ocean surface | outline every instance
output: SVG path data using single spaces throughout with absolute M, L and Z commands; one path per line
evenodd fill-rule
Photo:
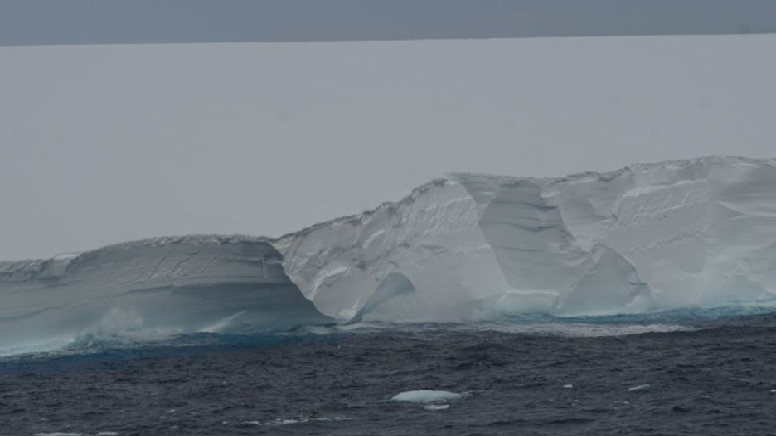
M 465 325 L 369 325 L 327 326 L 263 336 L 196 334 L 147 343 L 105 339 L 84 341 L 55 352 L 0 357 L 0 435 L 70 434 L 97 435 L 648 435 L 776 435 L 776 315 L 755 310 L 731 315 L 720 309 L 651 315 L 558 320 L 538 318 Z M 460 394 L 460 398 L 424 403 L 391 401 L 398 393 L 420 389 L 439 390 Z

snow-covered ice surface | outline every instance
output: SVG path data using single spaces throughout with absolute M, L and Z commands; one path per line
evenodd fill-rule
M 496 314 L 547 313 L 559 316 L 639 313 L 690 307 L 772 305 L 776 294 L 776 160 L 729 157 L 706 157 L 689 160 L 638 164 L 607 173 L 590 172 L 558 178 L 533 178 L 454 174 L 419 187 L 398 203 L 385 203 L 373 211 L 320 224 L 272 242 L 284 256 L 283 265 L 290 278 L 323 314 L 345 319 L 392 321 L 468 321 L 486 319 Z

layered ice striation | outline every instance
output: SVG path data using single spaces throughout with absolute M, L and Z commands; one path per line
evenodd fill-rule
M 79 337 L 227 331 L 249 331 L 287 328 L 302 324 L 327 322 L 327 318 L 320 314 L 283 272 L 280 253 L 265 239 L 246 237 L 203 236 L 152 239 L 115 245 L 73 256 L 67 256 L 41 261 L 0 262 L 0 350 L 61 338 L 64 342 Z
M 455 321 L 476 319 L 498 313 L 542 312 L 558 315 L 586 315 L 637 312 L 695 306 L 769 303 L 776 293 L 776 160 L 723 157 L 633 165 L 611 173 L 584 173 L 561 178 L 528 178 L 457 174 L 422 185 L 400 202 L 383 204 L 371 212 L 323 223 L 273 241 L 284 257 L 285 272 L 322 313 L 343 319 L 382 321 Z

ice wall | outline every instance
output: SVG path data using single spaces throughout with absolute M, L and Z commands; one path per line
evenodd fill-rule
M 715 305 L 771 304 L 776 298 L 776 160 L 711 157 L 637 165 L 606 173 L 587 173 L 558 178 L 528 178 L 456 174 L 424 184 L 398 203 L 384 203 L 372 211 L 327 222 L 275 239 L 246 237 L 200 236 L 154 239 L 111 246 L 78 255 L 41 261 L 0 262 L 0 347 L 47 338 L 147 330 L 177 332 L 262 330 L 331 320 L 411 322 L 478 320 L 500 314 L 543 312 L 558 315 L 608 314 Z
M 610 174 L 588 174 L 546 182 L 546 195 L 559 205 L 570 232 L 584 245 L 603 244 L 618 252 L 636 267 L 641 278 L 649 284 L 659 307 L 673 307 L 700 304 L 731 304 L 769 300 L 776 289 L 776 161 L 713 157 L 692 160 L 636 165 Z
M 639 164 L 608 173 L 586 173 L 560 178 L 527 178 L 456 174 L 420 187 L 401 202 L 384 204 L 372 211 L 322 224 L 279 238 L 274 244 L 284 256 L 283 266 L 290 277 L 323 313 L 345 319 L 358 315 L 368 319 L 433 321 L 472 319 L 498 312 L 547 312 L 557 314 L 589 314 L 653 310 L 702 305 L 763 303 L 772 300 L 776 291 L 776 161 L 726 157 L 707 157 L 692 160 Z M 414 289 L 388 298 L 380 290 L 377 307 L 373 298 L 388 279 L 394 282 L 399 273 Z M 370 307 L 365 315 L 360 312 L 369 301 Z
M 327 322 L 283 272 L 280 254 L 264 239 L 247 237 L 189 236 L 185 237 L 153 239 L 115 245 L 77 255 L 40 261 L 0 262 L 0 349 L 55 338 L 70 340 L 86 335 L 103 336 L 130 334 L 162 334 L 213 331 L 282 329 L 301 324 Z

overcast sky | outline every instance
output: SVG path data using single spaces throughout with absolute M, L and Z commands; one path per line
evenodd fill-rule
M 772 157 L 776 107 L 776 35 L 744 36 L 573 38 L 324 43 L 91 45 L 0 47 L 0 260 L 45 257 L 143 237 L 193 233 L 239 233 L 274 236 L 334 217 L 354 213 L 406 195 L 414 186 L 453 170 L 536 176 L 614 169 L 631 163 L 719 154 Z M 480 16 L 462 2 L 449 1 L 452 9 L 474 14 L 436 27 L 461 37 L 503 21 L 499 15 Z M 25 21 L 24 32 L 10 32 L 20 42 L 51 42 L 52 35 L 75 34 L 63 24 L 75 19 L 63 12 L 59 22 Z M 89 2 L 24 0 L 52 17 L 50 6 L 72 5 L 79 20 L 104 16 L 104 9 L 83 8 Z M 30 6 L 6 0 L 0 3 L 0 35 L 8 43 L 8 17 Z M 116 43 L 124 18 L 79 42 Z M 724 4 L 772 5 L 776 2 L 704 2 L 711 10 Z M 140 18 L 134 7 L 151 3 L 134 0 L 127 22 Z M 130 3 L 98 0 L 107 9 Z M 579 13 L 563 29 L 580 28 Z M 205 9 L 192 6 L 190 12 L 201 20 Z M 364 26 L 355 35 L 371 35 L 372 27 Z M 121 38 L 142 36 L 135 27 Z M 411 2 L 396 2 L 406 9 Z
M 770 0 L 0 0 L 0 45 L 178 42 L 292 41 L 499 37 L 581 35 L 716 34 L 726 33 L 776 32 L 776 1 Z

